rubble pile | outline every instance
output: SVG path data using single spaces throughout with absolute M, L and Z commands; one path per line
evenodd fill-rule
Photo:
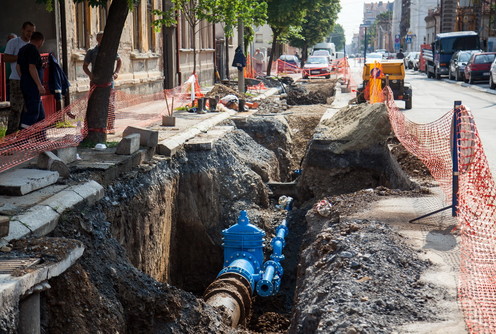
M 206 94 L 205 93 L 205 97 L 209 98 L 213 98 L 217 96 L 221 98 L 227 95 L 234 95 L 240 99 L 244 99 L 246 98 L 244 94 L 241 94 L 237 91 L 229 87 L 222 84 L 215 84 L 211 90 Z
M 290 85 L 286 87 L 287 95 L 287 100 L 289 105 L 299 105 L 322 104 L 332 104 L 332 98 L 331 98 L 334 94 L 334 89 L 336 80 L 324 80 L 316 79 L 304 85 Z
M 286 111 L 289 107 L 287 101 L 278 97 L 270 97 L 261 101 L 261 102 L 258 107 L 258 111 L 257 114 L 263 114 L 278 113 Z
M 420 280 L 421 275 L 431 264 L 420 259 L 414 251 L 400 241 L 400 237 L 387 225 L 378 221 L 360 220 L 340 221 L 338 212 L 333 209 L 329 212 L 324 213 L 327 217 L 320 215 L 315 207 L 308 212 L 306 219 L 308 228 L 305 238 L 299 266 L 295 312 L 289 333 L 390 333 L 405 323 L 420 321 L 432 321 L 436 319 L 435 305 L 445 297 L 444 292 Z

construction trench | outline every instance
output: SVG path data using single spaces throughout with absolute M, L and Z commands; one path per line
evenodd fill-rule
M 419 256 L 419 251 L 408 246 L 390 225 L 374 219 L 352 218 L 357 212 L 364 211 L 377 200 L 388 196 L 419 197 L 428 193 L 431 179 L 422 164 L 404 151 L 392 136 L 384 104 L 345 106 L 327 119 L 323 117 L 333 101 L 336 82 L 332 80 L 315 80 L 288 89 L 287 96 L 268 98 L 253 115 L 235 117 L 221 125 L 225 131 L 210 150 L 181 150 L 171 160 L 156 156 L 150 161 L 106 186 L 105 197 L 94 205 L 67 212 L 49 237 L 14 243 L 14 250 L 29 249 L 55 258 L 64 251 L 58 238 L 75 239 L 84 244 L 85 252 L 78 262 L 62 275 L 49 281 L 51 288 L 41 294 L 41 326 L 44 333 L 390 333 L 409 323 L 442 321 L 445 316 L 438 305 L 453 298 L 444 288 L 421 280 L 421 276 L 432 264 Z M 280 264 L 283 268 L 277 293 L 261 296 L 236 273 L 216 279 L 224 264 L 223 233 L 238 222 L 242 212 L 266 239 L 259 264 L 268 260 L 274 250 L 270 241 L 278 234 L 276 228 L 284 222 L 287 227 Z M 93 172 L 70 173 L 74 181 L 99 177 Z M 284 195 L 294 198 L 291 210 L 284 210 L 278 201 Z M 232 297 L 232 288 L 243 297 Z

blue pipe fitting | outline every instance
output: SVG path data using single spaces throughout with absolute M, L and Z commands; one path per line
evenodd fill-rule
M 249 282 L 250 288 L 252 293 L 256 290 L 259 296 L 269 296 L 277 293 L 279 290 L 283 273 L 283 268 L 280 262 L 285 258 L 282 253 L 285 246 L 285 238 L 288 234 L 287 221 L 285 218 L 276 229 L 276 235 L 271 242 L 273 252 L 270 256 L 270 259 L 264 263 L 264 255 L 263 251 L 265 240 L 265 232 L 256 226 L 251 224 L 248 217 L 247 211 L 241 211 L 236 224 L 222 231 L 223 236 L 224 258 L 224 266 L 217 277 L 230 273 L 239 275 L 243 277 Z M 292 205 L 292 198 L 288 197 L 284 199 L 284 207 L 289 211 Z
M 262 279 L 257 282 L 256 290 L 258 295 L 265 297 L 275 294 L 279 291 L 280 283 L 281 278 L 283 274 L 283 268 L 281 264 L 276 261 L 269 260 L 264 263 L 263 270 L 263 275 Z
M 245 210 L 241 211 L 236 224 L 222 231 L 223 236 L 224 256 L 224 267 L 218 276 L 225 273 L 238 273 L 247 279 L 250 283 L 252 292 L 254 291 L 255 285 L 260 278 L 261 266 L 264 260 L 263 250 L 265 239 L 264 240 L 265 232 L 256 226 L 251 224 L 248 217 L 247 212 Z

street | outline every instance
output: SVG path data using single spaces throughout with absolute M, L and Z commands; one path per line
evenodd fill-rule
M 404 111 L 408 119 L 417 123 L 426 123 L 434 121 L 453 108 L 454 101 L 460 100 L 467 107 L 472 111 L 484 148 L 485 153 L 487 158 L 493 175 L 496 175 L 496 95 L 483 91 L 489 87 L 487 83 L 478 83 L 475 85 L 470 85 L 460 82 L 456 82 L 443 77 L 443 80 L 428 79 L 426 75 L 417 71 L 410 70 L 406 70 L 406 76 L 405 81 L 410 82 L 413 90 L 413 102 L 411 110 L 404 110 L 404 101 L 396 101 L 397 106 Z M 354 61 L 350 60 L 353 71 L 353 78 L 358 84 L 361 70 L 361 64 L 354 65 Z
M 412 70 L 407 70 L 406 81 L 411 82 L 413 89 L 413 109 L 404 112 L 408 119 L 417 123 L 426 123 L 435 120 L 453 108 L 454 101 L 459 100 L 472 111 L 483 145 L 486 156 L 493 175 L 496 175 L 496 111 L 494 107 L 496 106 L 496 95 L 475 89 L 466 84 L 461 85 L 461 83 L 444 79 L 440 80 L 428 79 L 426 75 Z M 471 86 L 484 87 L 488 87 L 487 84 L 479 84 Z M 398 106 L 403 107 L 403 102 L 398 101 Z

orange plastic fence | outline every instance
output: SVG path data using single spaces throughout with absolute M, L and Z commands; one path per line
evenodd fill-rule
M 463 105 L 459 117 L 460 127 L 452 131 L 454 110 L 450 111 L 434 122 L 426 124 L 417 124 L 408 120 L 395 104 L 392 91 L 386 87 L 387 105 L 392 127 L 397 137 L 406 149 L 421 159 L 444 191 L 447 202 L 451 203 L 452 191 L 452 175 L 451 140 L 453 132 L 461 137 L 458 142 L 459 182 L 457 214 L 460 233 L 460 277 L 458 285 L 458 296 L 469 332 L 481 334 L 496 333 L 496 188 L 473 116 Z
M 47 115 L 45 119 L 28 128 L 24 129 L 0 139 L 0 173 L 35 157 L 40 153 L 66 147 L 77 146 L 87 134 L 86 114 L 89 97 L 92 91 L 87 96 L 75 101 L 61 111 Z M 163 115 L 172 115 L 173 110 L 191 103 L 196 99 L 204 96 L 201 92 L 197 77 L 192 75 L 184 84 L 178 87 L 147 95 L 129 94 L 116 90 L 111 93 L 108 115 L 107 130 L 113 129 L 115 119 L 119 120 L 119 111 L 125 108 L 136 105 L 159 101 L 161 105 L 155 115 L 144 114 L 147 119 L 154 118 L 159 119 Z

